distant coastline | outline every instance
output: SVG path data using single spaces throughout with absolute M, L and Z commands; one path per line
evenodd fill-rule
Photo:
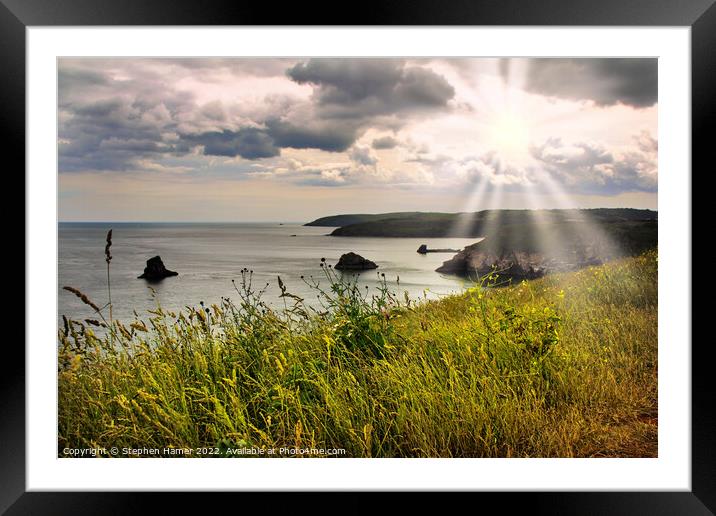
M 484 210 L 472 213 L 410 212 L 399 212 L 380 214 L 350 214 L 322 217 L 306 224 L 308 226 L 337 227 L 331 232 L 331 236 L 413 238 L 419 237 L 428 238 L 452 237 L 469 238 L 484 237 L 499 230 L 503 231 L 511 227 L 546 227 L 558 224 L 564 226 L 580 223 L 586 223 L 599 225 L 612 224 L 657 223 L 659 213 L 655 210 L 626 208 L 597 208 L 593 209 L 510 210 Z
M 359 214 L 326 217 L 312 221 L 309 225 L 327 225 L 344 224 L 331 232 L 331 236 L 342 237 L 430 238 L 445 237 L 480 238 L 480 242 L 466 247 L 437 268 L 437 272 L 469 277 L 485 275 L 496 269 L 503 270 L 503 275 L 515 279 L 533 279 L 551 272 L 574 270 L 590 265 L 603 263 L 620 257 L 634 256 L 658 246 L 658 212 L 652 210 L 603 208 L 599 209 L 529 210 L 485 210 L 473 213 L 428 213 L 414 212 L 367 215 Z

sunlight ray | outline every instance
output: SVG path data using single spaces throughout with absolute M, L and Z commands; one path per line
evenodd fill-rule
M 589 213 L 581 209 L 577 215 L 582 221 L 580 233 L 563 234 L 562 237 L 570 240 L 572 244 L 571 248 L 576 255 L 577 261 L 582 262 L 589 261 L 598 256 L 600 261 L 609 259 L 619 255 L 620 250 L 618 245 Z M 577 210 L 578 206 L 548 172 L 541 169 L 535 171 L 539 176 L 541 184 L 545 187 L 560 209 L 567 210 Z
M 450 235 L 454 237 L 464 237 L 471 236 L 472 229 L 475 222 L 475 212 L 482 206 L 489 181 L 487 178 L 482 178 L 474 192 L 469 198 L 463 209 L 459 214 L 455 223 L 450 231 Z

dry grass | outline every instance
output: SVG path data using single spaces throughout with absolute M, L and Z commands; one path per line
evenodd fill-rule
M 281 313 L 268 309 L 250 283 L 250 272 L 244 271 L 236 305 L 226 299 L 221 306 L 201 307 L 175 315 L 158 307 L 147 322 L 112 323 L 113 344 L 82 323 L 71 322 L 60 332 L 59 363 L 59 451 L 66 447 L 215 447 L 222 452 L 231 446 L 342 448 L 348 457 L 653 457 L 657 452 L 657 252 L 648 252 L 642 256 L 497 290 L 477 287 L 462 295 L 419 304 L 400 302 L 385 287 L 371 298 L 323 264 L 331 286 L 320 294 L 327 309 L 317 314 L 283 288 L 288 309 Z

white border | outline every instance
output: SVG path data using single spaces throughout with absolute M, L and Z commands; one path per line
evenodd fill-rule
M 690 28 L 681 28 L 315 28 L 58 28 L 30 27 L 27 33 L 27 196 L 28 257 L 27 298 L 27 490 L 139 490 L 330 489 L 593 490 L 690 490 L 691 415 L 690 376 Z M 56 170 L 56 57 L 63 56 L 565 56 L 659 56 L 659 74 L 659 253 L 659 457 L 655 459 L 370 459 L 295 460 L 287 459 L 221 460 L 192 459 L 114 460 L 57 459 L 56 441 L 56 217 L 57 209 Z

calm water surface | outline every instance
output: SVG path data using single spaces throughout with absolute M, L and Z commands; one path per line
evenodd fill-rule
M 180 275 L 152 285 L 163 307 L 176 311 L 188 305 L 219 303 L 222 297 L 238 298 L 230 280 L 240 281 L 240 270 L 245 267 L 253 270 L 255 285 L 270 284 L 263 299 L 275 307 L 283 306 L 276 280 L 279 274 L 290 291 L 315 304 L 316 294 L 300 279 L 301 275 L 321 278 L 320 257 L 335 265 L 341 254 L 352 251 L 376 262 L 380 269 L 360 273 L 358 281 L 374 292 L 378 282 L 378 272 L 384 273 L 392 289 L 400 293 L 407 291 L 412 298 L 434 298 L 463 290 L 469 284 L 458 278 L 437 273 L 434 269 L 453 255 L 439 253 L 420 255 L 416 251 L 420 244 L 427 244 L 429 248 L 462 248 L 477 241 L 473 239 L 356 238 L 327 236 L 334 228 L 271 223 L 260 224 L 108 223 L 59 223 L 58 316 L 65 315 L 76 319 L 96 317 L 88 307 L 61 287 L 68 285 L 78 288 L 100 306 L 107 302 L 106 273 L 104 250 L 106 231 L 113 229 L 111 280 L 114 317 L 124 320 L 133 318 L 133 309 L 146 318 L 148 310 L 157 306 L 146 281 L 137 278 L 143 271 L 147 259 L 159 254 L 168 269 L 177 271 Z

